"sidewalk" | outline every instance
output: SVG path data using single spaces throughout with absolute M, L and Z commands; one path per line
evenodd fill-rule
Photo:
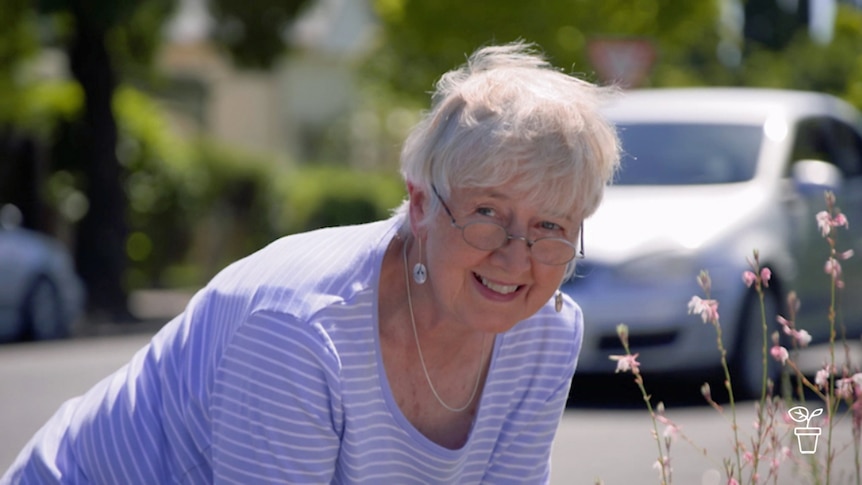
M 115 335 L 138 333 L 155 333 L 165 324 L 177 315 L 182 312 L 190 299 L 194 295 L 194 290 L 175 290 L 147 289 L 134 291 L 129 297 L 129 311 L 137 320 L 132 322 L 89 321 L 85 320 L 77 325 L 74 332 L 74 337 L 85 337 Z

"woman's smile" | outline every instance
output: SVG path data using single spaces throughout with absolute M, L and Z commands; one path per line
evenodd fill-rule
M 480 282 L 482 286 L 500 295 L 505 296 L 513 294 L 522 287 L 521 285 L 505 284 L 495 282 L 483 276 L 473 273 L 476 280 Z

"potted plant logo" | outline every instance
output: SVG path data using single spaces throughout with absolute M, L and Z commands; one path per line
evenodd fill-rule
M 813 418 L 822 414 L 823 409 L 819 408 L 811 412 L 804 406 L 796 406 L 787 411 L 790 418 L 798 423 L 805 423 L 805 427 L 798 427 L 794 428 L 794 433 L 797 437 L 800 454 L 815 454 L 817 445 L 818 438 L 821 433 L 821 427 L 811 427 L 810 422 Z

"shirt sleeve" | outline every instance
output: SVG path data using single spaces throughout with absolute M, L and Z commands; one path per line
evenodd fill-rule
M 257 313 L 239 328 L 226 348 L 217 368 L 212 396 L 212 462 L 215 483 L 330 483 L 340 447 L 342 424 L 339 360 L 322 327 L 301 322 L 283 314 Z

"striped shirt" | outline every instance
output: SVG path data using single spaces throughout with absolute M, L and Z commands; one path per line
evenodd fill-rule
M 414 428 L 397 407 L 383 369 L 378 332 L 378 280 L 384 252 L 403 220 L 398 215 L 388 220 L 364 225 L 324 229 L 283 238 L 254 254 L 227 267 L 193 298 L 184 312 L 170 322 L 122 368 L 83 395 L 67 401 L 25 447 L 0 484 L 135 484 L 396 483 L 401 484 L 548 483 L 551 445 L 566 401 L 582 337 L 582 320 L 579 308 L 568 297 L 560 314 L 550 301 L 535 315 L 496 337 L 494 352 L 475 420 L 466 444 L 456 451 L 435 444 Z

